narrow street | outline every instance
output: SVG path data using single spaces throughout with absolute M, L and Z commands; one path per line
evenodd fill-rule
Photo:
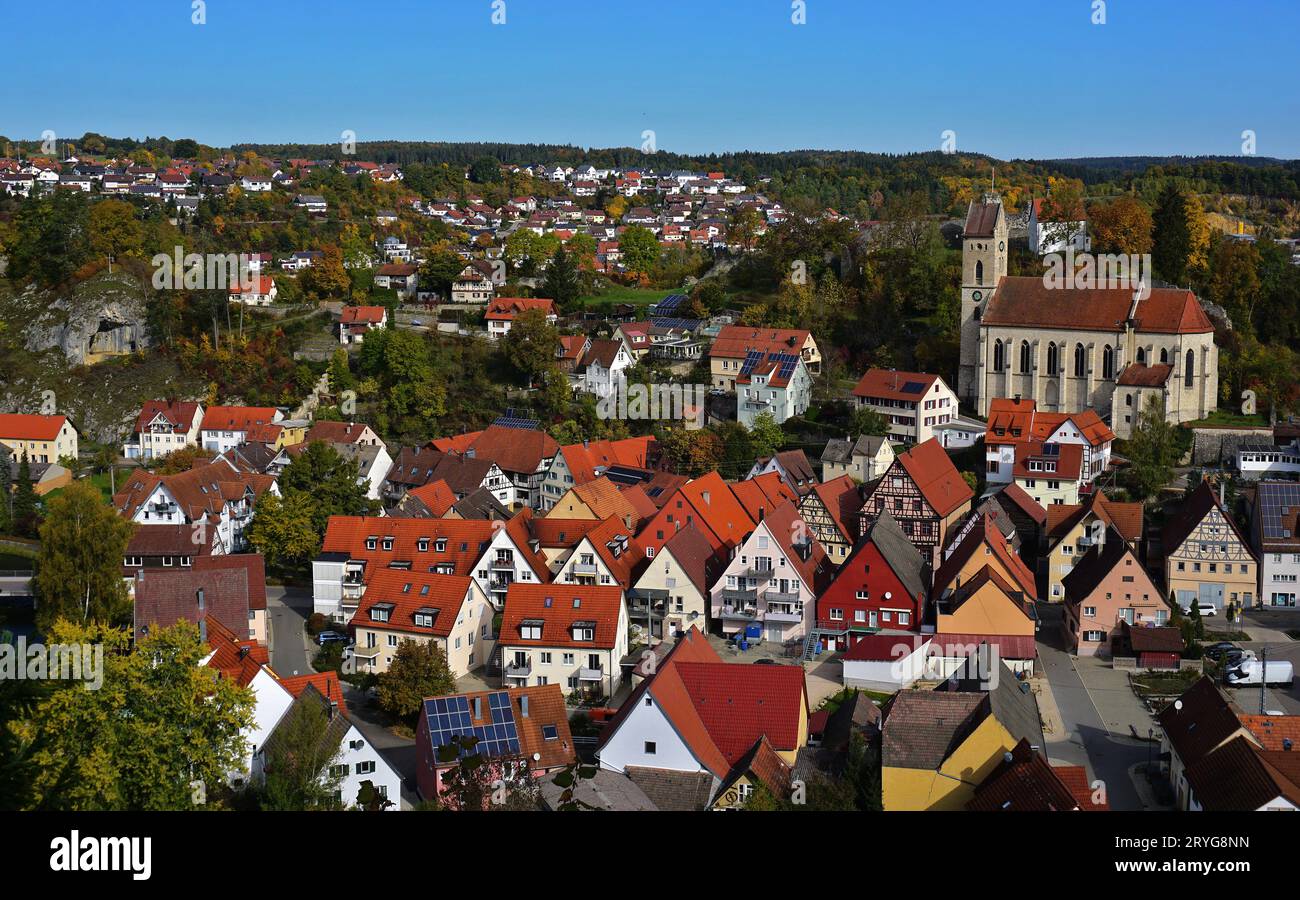
M 306 619 L 312 609 L 312 601 L 309 589 L 292 586 L 287 587 L 268 585 L 266 589 L 267 595 L 267 609 L 271 665 L 276 672 L 284 676 L 291 676 L 312 672 L 306 631 Z

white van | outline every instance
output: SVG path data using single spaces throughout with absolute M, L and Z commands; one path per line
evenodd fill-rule
M 1260 659 L 1246 659 L 1236 668 L 1227 673 L 1227 682 L 1233 686 L 1259 684 L 1263 680 L 1265 666 Z M 1290 684 L 1294 679 L 1293 665 L 1289 660 L 1268 661 L 1266 668 L 1266 683 L 1271 685 L 1276 684 Z

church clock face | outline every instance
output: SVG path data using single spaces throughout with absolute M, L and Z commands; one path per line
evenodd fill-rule
M 1004 241 L 1000 241 L 998 245 L 998 248 L 999 252 L 1004 251 L 1005 249 L 1005 243 Z
M 971 295 L 973 301 L 978 302 L 982 299 L 982 291 L 978 290 L 974 290 Z

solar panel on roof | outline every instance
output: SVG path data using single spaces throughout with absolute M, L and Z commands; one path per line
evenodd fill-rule
M 917 394 L 924 393 L 926 389 L 926 384 L 922 382 L 913 381 L 909 381 L 904 383 L 901 389 L 901 393 L 912 394 Z
M 1264 539 L 1286 539 L 1297 536 L 1292 532 L 1292 525 L 1295 521 L 1296 512 L 1300 507 L 1300 483 L 1269 482 L 1260 484 L 1258 502 L 1262 523 L 1262 532 Z
M 512 408 L 507 408 L 504 414 L 496 419 L 493 424 L 501 427 L 525 430 L 537 430 L 540 424 L 538 420 L 517 415 L 516 410 Z
M 426 707 L 431 742 L 436 749 L 451 746 L 457 738 L 473 737 L 478 739 L 473 752 L 481 755 L 496 757 L 518 753 L 520 748 L 518 731 L 508 693 L 501 691 L 488 695 L 487 723 L 475 726 L 469 710 L 467 698 L 462 695 L 433 699 Z M 467 756 L 468 747 L 460 746 L 458 756 Z

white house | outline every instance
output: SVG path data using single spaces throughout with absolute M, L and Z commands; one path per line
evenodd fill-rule
M 801 354 L 779 352 L 758 355 L 745 361 L 735 383 L 737 398 L 737 420 L 748 428 L 752 427 L 755 417 L 768 412 L 778 424 L 805 413 L 811 403 L 812 378 Z
M 151 400 L 144 403 L 132 433 L 123 446 L 123 456 L 129 459 L 151 459 L 165 456 L 187 446 L 198 446 L 200 427 L 205 413 L 200 403 L 171 400 Z
M 259 274 L 254 280 L 254 284 L 246 289 L 239 283 L 233 284 L 229 289 L 228 300 L 232 303 L 240 303 L 251 306 L 270 306 L 279 294 L 273 277 Z
M 714 620 L 720 622 L 722 634 L 745 634 L 751 626 L 758 626 L 763 639 L 777 642 L 804 637 L 814 625 L 816 596 L 828 585 L 833 567 L 822 546 L 799 516 L 795 504 L 787 501 L 768 514 L 737 550 L 711 589 L 711 613 Z
M 255 407 L 213 406 L 205 411 L 200 429 L 200 441 L 205 449 L 221 454 L 249 440 L 249 433 L 284 420 L 283 412 L 273 407 Z
M 1244 443 L 1237 447 L 1237 468 L 1243 478 L 1249 479 L 1300 474 L 1300 437 L 1288 445 L 1276 445 L 1265 443 Z
M 635 362 L 622 340 L 592 340 L 586 355 L 579 364 L 579 368 L 585 370 L 585 376 L 582 382 L 581 389 L 598 397 L 608 397 L 613 394 L 617 383 L 625 379 L 625 371 L 633 366 Z
M 864 374 L 853 391 L 857 409 L 869 408 L 882 415 L 888 424 L 888 434 L 891 439 L 909 444 L 923 443 L 935 436 L 935 428 L 950 422 L 958 416 L 958 402 L 954 391 L 938 376 L 925 373 L 900 371 L 889 369 L 871 369 Z
M 1034 199 L 1028 208 L 1028 242 L 1030 249 L 1041 255 L 1051 253 L 1063 253 L 1072 248 L 1076 252 L 1089 252 L 1091 244 L 1087 231 L 1087 220 L 1080 220 L 1065 222 L 1046 222 L 1041 220 L 1043 199 Z
M 1260 561 L 1258 595 L 1260 603 L 1266 607 L 1294 611 L 1300 610 L 1300 500 L 1300 483 L 1292 481 L 1266 481 L 1258 483 L 1251 525 L 1252 543 Z
M 927 674 L 927 661 L 932 640 L 930 636 L 911 633 L 879 633 L 862 637 L 842 654 L 842 677 L 844 686 L 892 693 L 909 687 Z

